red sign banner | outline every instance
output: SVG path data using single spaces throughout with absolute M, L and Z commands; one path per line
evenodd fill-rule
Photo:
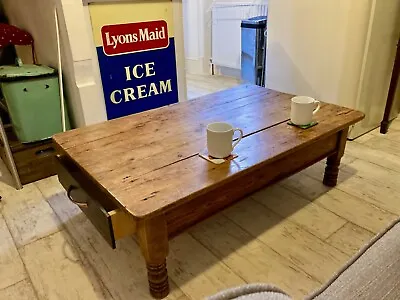
M 168 26 L 166 21 L 162 20 L 154 21 L 135 23 L 108 25 L 103 26 L 101 30 L 102 35 L 103 47 L 104 53 L 109 56 L 119 55 L 129 53 L 139 52 L 158 49 L 167 48 L 169 45 Z

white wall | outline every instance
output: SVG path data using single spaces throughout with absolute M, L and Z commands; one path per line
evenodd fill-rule
M 382 119 L 394 56 L 400 28 L 400 1 L 394 0 L 359 0 L 355 1 L 341 0 L 269 0 L 268 38 L 267 61 L 267 87 L 281 91 L 296 94 L 308 95 L 324 101 L 330 102 L 361 110 L 366 114 L 365 120 L 358 124 L 351 133 L 351 137 L 355 137 L 378 126 Z
M 187 70 L 191 73 L 190 71 L 202 68 L 202 60 L 204 56 L 204 51 L 202 44 L 204 43 L 203 39 L 204 18 L 201 17 L 201 10 L 202 0 L 183 0 L 183 12 L 184 24 L 185 52 L 185 56 L 187 63 Z
M 34 1 L 12 0 L 3 0 L 3 2 L 5 13 L 11 24 L 26 30 L 31 33 L 35 41 L 37 57 L 40 63 L 49 65 L 55 69 L 57 66 L 57 45 L 55 42 L 56 38 L 56 34 L 54 18 L 54 6 L 51 0 Z M 40 2 L 46 5 L 39 5 Z M 44 31 L 45 35 L 42 32 Z
M 398 14 L 398 2 L 393 0 L 384 1 L 378 0 L 382 12 L 372 11 L 374 0 L 351 1 L 345 0 L 269 0 L 267 84 L 270 88 L 296 94 L 305 94 L 336 103 L 352 103 L 355 107 L 363 74 L 371 40 L 393 46 L 396 42 L 396 31 L 393 22 Z M 380 63 L 390 63 L 393 58 L 393 50 L 379 58 Z M 382 19 L 388 20 L 385 24 Z
M 336 102 L 341 98 L 344 102 L 356 100 L 359 81 L 370 14 L 371 0 L 354 1 L 342 0 L 269 0 L 268 37 L 268 52 L 267 87 L 291 93 L 308 95 L 328 101 Z

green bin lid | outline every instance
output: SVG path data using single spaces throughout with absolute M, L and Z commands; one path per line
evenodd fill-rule
M 42 76 L 51 75 L 55 73 L 55 70 L 49 67 L 40 65 L 31 65 L 25 64 L 27 65 L 17 66 L 0 66 L 0 80 L 4 80 L 4 79 L 8 80 L 25 78 L 32 77 L 38 77 Z

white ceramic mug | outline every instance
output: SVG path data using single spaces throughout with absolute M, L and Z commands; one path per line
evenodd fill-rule
M 220 122 L 212 123 L 207 126 L 207 143 L 208 153 L 211 157 L 218 158 L 225 158 L 232 154 L 233 150 L 243 138 L 243 131 L 238 128 L 234 129 L 231 124 Z M 233 136 L 236 131 L 240 133 L 239 139 L 233 144 Z
M 311 97 L 303 96 L 296 96 L 291 99 L 291 122 L 297 125 L 306 125 L 311 123 L 314 115 L 319 111 L 320 107 L 320 102 Z

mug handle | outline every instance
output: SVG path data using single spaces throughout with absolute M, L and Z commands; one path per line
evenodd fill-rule
M 316 100 L 313 102 L 318 105 L 317 106 L 315 110 L 313 111 L 313 115 L 315 115 L 320 109 L 321 105 L 320 101 Z
M 235 129 L 234 130 L 234 135 L 235 133 L 235 132 L 239 132 L 240 134 L 240 135 L 237 141 L 233 144 L 232 149 L 233 150 L 239 143 L 242 139 L 244 135 L 243 130 L 238 128 L 237 128 Z

